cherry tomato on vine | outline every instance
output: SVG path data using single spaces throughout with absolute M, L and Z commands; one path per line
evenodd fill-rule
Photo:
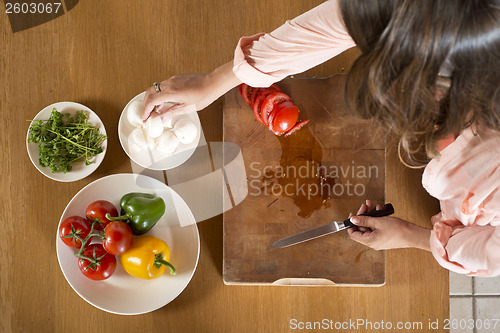
M 114 221 L 107 224 L 104 237 L 103 244 L 104 249 L 110 254 L 115 255 L 119 255 L 127 251 L 131 248 L 133 240 L 133 234 L 131 229 L 125 222 L 121 221 Z
M 91 203 L 86 209 L 86 216 L 92 219 L 98 219 L 102 224 L 103 229 L 110 221 L 104 217 L 108 212 L 113 217 L 119 216 L 116 208 L 111 202 L 104 200 L 98 200 Z
M 82 241 L 88 236 L 91 230 L 91 225 L 88 220 L 82 217 L 78 216 L 70 216 L 64 220 L 61 224 L 59 228 L 59 235 L 62 241 L 67 245 L 71 247 L 80 249 L 82 245 Z M 87 244 L 91 241 L 88 239 Z
M 85 247 L 81 255 L 78 260 L 78 265 L 82 273 L 87 277 L 93 280 L 104 280 L 110 277 L 115 271 L 117 262 L 115 257 L 107 252 L 101 244 L 92 244 L 86 247 Z

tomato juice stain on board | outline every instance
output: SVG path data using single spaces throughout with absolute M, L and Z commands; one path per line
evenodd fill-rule
M 322 149 L 318 142 L 307 127 L 287 137 L 281 136 L 278 137 L 282 151 L 279 163 L 281 168 L 284 172 L 279 174 L 275 171 L 267 170 L 262 179 L 263 186 L 267 188 L 267 193 L 273 194 L 273 187 L 277 184 L 282 191 L 278 194 L 283 197 L 290 198 L 299 211 L 297 215 L 303 218 L 309 217 L 313 212 L 321 209 L 330 207 L 329 199 L 331 199 L 330 190 L 338 180 L 327 175 L 325 169 L 321 167 L 323 155 Z

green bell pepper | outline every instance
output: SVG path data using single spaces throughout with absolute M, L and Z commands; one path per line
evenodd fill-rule
M 106 218 L 112 221 L 115 220 L 121 220 L 126 222 L 130 227 L 134 235 L 142 235 L 148 232 L 158 222 L 165 212 L 166 207 L 163 199 L 152 194 L 132 192 L 124 195 L 120 201 L 121 212 L 122 216 L 117 217 L 113 217 L 106 213 Z

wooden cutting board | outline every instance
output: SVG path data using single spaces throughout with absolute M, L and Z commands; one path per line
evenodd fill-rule
M 248 194 L 240 204 L 224 213 L 223 240 L 223 276 L 225 284 L 344 285 L 359 285 L 376 286 L 385 284 L 385 256 L 383 251 L 376 251 L 350 240 L 346 230 L 322 238 L 281 249 L 270 248 L 270 244 L 279 239 L 336 220 L 344 220 L 367 199 L 384 204 L 385 190 L 385 144 L 383 135 L 368 123 L 356 120 L 349 116 L 344 103 L 345 74 L 326 78 L 288 78 L 278 83 L 281 89 L 290 96 L 300 110 L 299 120 L 311 119 L 310 123 L 289 137 L 276 137 L 267 128 L 256 121 L 250 107 L 246 105 L 235 88 L 226 94 L 224 108 L 224 143 L 235 143 L 240 147 L 244 162 L 247 181 Z

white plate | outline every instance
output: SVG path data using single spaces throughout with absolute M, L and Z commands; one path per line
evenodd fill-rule
M 88 302 L 98 308 L 111 313 L 126 315 L 132 315 L 150 312 L 164 306 L 177 297 L 185 288 L 191 280 L 198 262 L 200 245 L 198 230 L 195 220 L 189 208 L 182 198 L 174 191 L 158 180 L 143 175 L 131 174 L 115 174 L 97 180 L 91 183 L 78 192 L 68 204 L 61 217 L 59 224 L 67 217 L 77 215 L 84 217 L 86 207 L 95 200 L 107 200 L 111 202 L 119 209 L 119 199 L 125 194 L 132 192 L 138 192 L 151 193 L 161 197 L 165 200 L 167 208 L 165 214 L 147 234 L 160 238 L 167 243 L 171 251 L 170 261 L 177 270 L 176 276 L 170 276 L 168 270 L 159 278 L 151 280 L 146 280 L 134 277 L 125 272 L 118 262 L 114 275 L 103 281 L 90 280 L 81 273 L 78 267 L 77 259 L 74 255 L 76 251 L 63 243 L 56 232 L 56 247 L 58 260 L 64 276 L 75 292 Z M 181 219 L 189 225 L 181 228 L 179 223 Z
M 128 122 L 126 114 L 128 107 L 133 101 L 138 99 L 143 100 L 146 92 L 142 92 L 133 98 L 125 107 L 119 119 L 118 130 L 119 140 L 121 145 L 129 158 L 142 167 L 153 170 L 168 170 L 179 166 L 188 160 L 193 154 L 199 144 L 201 129 L 201 124 L 197 112 L 193 112 L 178 117 L 184 117 L 189 118 L 198 128 L 197 136 L 194 141 L 189 144 L 184 144 L 180 143 L 173 155 L 166 156 L 162 154 L 155 149 L 151 149 L 138 151 L 132 148 L 133 143 L 128 140 L 129 134 L 136 128 Z
M 103 160 L 107 149 L 107 139 L 103 141 L 101 145 L 103 152 L 95 156 L 93 162 L 89 165 L 85 165 L 84 161 L 80 162 L 72 163 L 72 170 L 66 173 L 59 171 L 53 173 L 49 167 L 43 167 L 39 165 L 39 143 L 28 143 L 29 129 L 28 130 L 26 141 L 28 154 L 32 163 L 42 174 L 51 179 L 62 182 L 70 182 L 82 179 L 93 173 L 99 166 Z M 45 120 L 49 119 L 51 112 L 55 108 L 62 113 L 69 113 L 73 115 L 80 110 L 87 112 L 89 116 L 88 122 L 98 127 L 101 134 L 106 135 L 106 133 L 104 125 L 98 116 L 89 108 L 81 104 L 73 102 L 58 102 L 46 107 L 37 114 L 32 120 Z

